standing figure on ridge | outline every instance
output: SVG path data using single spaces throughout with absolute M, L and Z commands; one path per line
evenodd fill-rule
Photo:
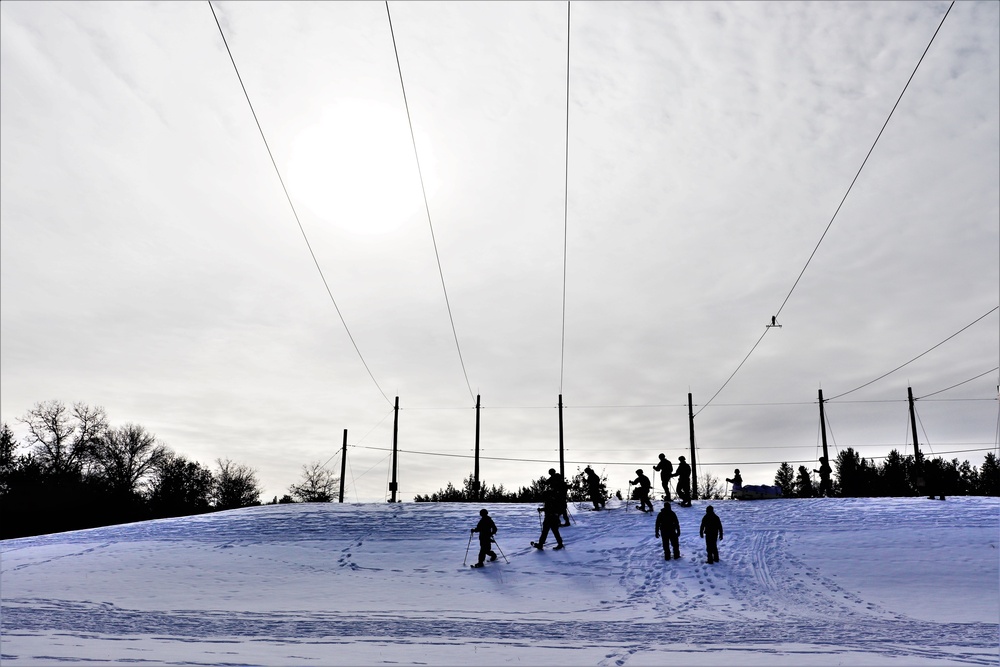
M 653 466 L 653 471 L 659 471 L 662 485 L 664 492 L 664 500 L 671 501 L 671 496 L 669 486 L 669 481 L 673 474 L 673 464 L 667 459 L 663 453 L 659 453 L 659 462 Z
M 598 475 L 594 472 L 589 465 L 583 470 L 587 477 L 588 491 L 595 510 L 601 509 L 605 507 L 605 501 L 601 481 Z
M 655 537 L 662 537 L 662 544 L 665 560 L 670 560 L 672 550 L 674 559 L 680 559 L 679 548 L 679 542 L 680 528 L 677 516 L 673 511 L 669 500 L 665 500 L 663 508 L 657 515 L 655 526 Z
M 707 563 L 710 564 L 719 562 L 719 557 L 717 541 L 723 539 L 723 527 L 720 519 L 714 512 L 714 507 L 710 505 L 706 507 L 706 513 L 703 518 L 700 527 L 700 537 L 705 538 L 707 554 Z
M 824 456 L 819 458 L 820 464 L 820 468 L 813 471 L 819 473 L 821 482 L 819 489 L 818 496 L 823 497 L 830 497 L 833 495 L 832 490 L 832 485 L 830 477 L 832 470 L 831 466 L 829 464 L 827 457 Z
M 485 558 L 488 554 L 491 562 L 497 560 L 497 555 L 491 548 L 493 537 L 497 533 L 497 528 L 495 523 L 489 515 L 487 509 L 481 509 L 480 514 L 481 518 L 476 527 L 471 529 L 472 533 L 479 533 L 480 550 L 477 563 L 470 567 L 479 568 L 484 567 Z
M 562 526 L 569 526 L 568 507 L 567 496 L 568 488 L 564 478 L 561 474 L 557 473 L 554 468 L 550 468 L 548 472 L 549 474 L 548 485 L 554 496 L 556 502 L 561 504 L 559 511 L 559 515 L 563 517 L 564 523 L 561 523 Z
M 679 506 L 686 507 L 691 507 L 691 483 L 690 485 L 691 470 L 690 466 L 686 463 L 684 455 L 678 457 L 679 461 L 677 471 L 674 475 L 678 477 L 676 489 L 677 494 L 681 501 Z
M 742 496 L 742 478 L 739 469 L 735 469 L 733 478 L 726 478 L 726 482 L 732 483 L 731 499 L 735 499 Z
M 648 477 L 646 477 L 641 469 L 636 469 L 637 478 L 630 483 L 636 485 L 637 499 L 641 501 L 640 509 L 645 512 L 652 512 L 654 508 L 649 498 L 649 494 L 651 487 L 651 483 Z

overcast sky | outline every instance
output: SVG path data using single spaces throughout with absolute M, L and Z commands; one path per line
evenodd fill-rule
M 840 204 L 948 8 L 948 2 L 572 3 L 568 38 L 566 2 L 390 2 L 403 88 L 384 2 L 216 2 L 214 8 L 278 169 L 273 167 L 208 2 L 5 2 L 1 5 L 0 109 L 2 113 L 0 413 L 21 434 L 17 418 L 41 400 L 104 406 L 112 423 L 139 422 L 175 451 L 209 466 L 225 457 L 257 468 L 267 501 L 299 480 L 302 465 L 319 460 L 339 471 L 342 430 L 349 429 L 348 500 L 387 499 L 394 398 L 399 396 L 399 497 L 406 501 L 472 474 L 476 394 L 482 395 L 481 454 L 483 478 L 516 490 L 558 463 L 558 399 L 563 394 L 567 473 L 590 463 L 620 489 L 662 451 L 674 461 L 690 447 L 686 395 L 693 394 L 699 465 L 721 479 L 740 467 L 746 483 L 770 484 L 780 460 L 815 466 L 820 450 L 818 389 L 826 403 L 831 455 L 851 445 L 868 458 L 912 447 L 906 396 L 914 388 L 923 451 L 978 464 L 997 443 L 1000 271 L 1000 2 L 958 2 L 948 15 L 841 209 Z M 925 352 L 918 360 L 868 386 L 852 391 Z M 404 104 L 404 86 L 415 136 L 416 159 Z

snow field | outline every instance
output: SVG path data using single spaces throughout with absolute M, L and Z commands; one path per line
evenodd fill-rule
M 537 551 L 528 544 L 540 534 L 536 504 L 485 504 L 499 527 L 497 541 L 506 558 L 473 571 L 479 536 L 470 536 L 480 504 L 276 505 L 0 542 L 0 657 L 5 665 L 80 663 L 320 665 L 430 664 L 759 665 L 998 665 L 1000 628 L 1000 498 L 954 498 L 944 502 L 909 498 L 724 501 L 712 502 L 724 525 L 720 564 L 707 565 L 698 529 L 706 502 L 675 509 L 681 522 L 681 561 L 664 561 L 659 540 L 653 536 L 654 517 L 612 501 L 610 511 L 590 512 L 584 504 L 572 506 L 574 525 L 561 530 L 567 549 Z

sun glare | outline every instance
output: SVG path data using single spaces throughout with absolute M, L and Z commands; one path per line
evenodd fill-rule
M 303 206 L 324 221 L 359 235 L 378 235 L 392 232 L 423 206 L 419 177 L 405 113 L 374 102 L 356 100 L 341 102 L 326 109 L 321 121 L 302 130 L 293 142 L 288 175 L 290 194 L 296 206 Z M 426 164 L 422 154 L 420 163 Z

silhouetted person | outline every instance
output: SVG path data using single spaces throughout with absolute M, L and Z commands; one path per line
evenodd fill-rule
M 814 469 L 813 472 L 817 472 L 820 476 L 820 488 L 819 486 L 818 496 L 824 496 L 829 497 L 833 495 L 832 490 L 831 476 L 832 470 L 831 466 L 829 465 L 827 457 L 819 457 L 820 467 L 818 470 Z
M 588 491 L 595 510 L 599 510 L 605 506 L 605 501 L 600 477 L 588 466 L 583 470 L 587 477 Z
M 621 494 L 620 491 L 621 490 L 616 490 L 615 495 L 616 499 L 620 501 L 623 499 Z
M 665 560 L 670 560 L 672 550 L 674 559 L 680 559 L 679 548 L 679 542 L 680 528 L 677 516 L 672 510 L 670 501 L 666 500 L 663 507 L 657 516 L 655 526 L 655 537 L 661 537 L 664 555 Z
M 717 541 L 723 539 L 723 529 L 721 521 L 718 516 L 714 513 L 714 508 L 710 505 L 706 507 L 706 513 L 701 521 L 700 532 L 700 537 L 705 537 L 707 553 L 707 563 L 711 564 L 719 561 L 718 547 Z
M 726 478 L 726 481 L 732 484 L 731 498 L 737 498 L 738 494 L 741 495 L 742 489 L 742 478 L 739 469 L 735 469 L 733 478 Z
M 642 469 L 636 469 L 637 478 L 630 483 L 636 486 L 638 500 L 641 500 L 640 510 L 652 512 L 654 508 L 649 498 L 649 492 L 651 488 L 651 483 L 648 477 L 644 475 Z
M 485 558 L 488 554 L 491 562 L 497 560 L 497 555 L 491 548 L 493 537 L 497 533 L 497 528 L 492 518 L 488 516 L 488 511 L 481 508 L 480 513 L 481 518 L 476 527 L 471 529 L 472 533 L 479 533 L 479 537 L 480 549 L 478 557 L 478 562 L 471 567 L 482 568 L 484 565 Z
M 671 500 L 671 496 L 669 486 L 669 481 L 673 474 L 673 464 L 667 459 L 663 453 L 659 453 L 659 462 L 653 466 L 653 471 L 659 471 L 662 485 L 664 492 L 664 499 L 668 501 Z
M 531 544 L 536 548 L 542 549 L 550 531 L 550 529 L 557 542 L 557 546 L 553 549 L 558 550 L 563 548 L 563 544 L 559 530 L 561 512 L 564 511 L 564 502 L 559 494 L 551 488 L 546 491 L 544 505 L 539 511 L 544 512 L 543 517 L 543 523 L 541 535 L 538 541 Z
M 678 457 L 679 461 L 677 468 L 677 472 L 673 474 L 678 478 L 676 488 L 676 492 L 681 501 L 680 505 L 683 507 L 691 507 L 691 467 L 686 463 L 684 455 Z
M 559 515 L 563 517 L 565 522 L 560 525 L 569 526 L 568 505 L 566 498 L 568 489 L 566 482 L 562 475 L 556 472 L 554 468 L 549 468 L 549 474 L 548 485 L 550 490 L 553 491 L 556 502 L 561 504 L 559 511 Z

